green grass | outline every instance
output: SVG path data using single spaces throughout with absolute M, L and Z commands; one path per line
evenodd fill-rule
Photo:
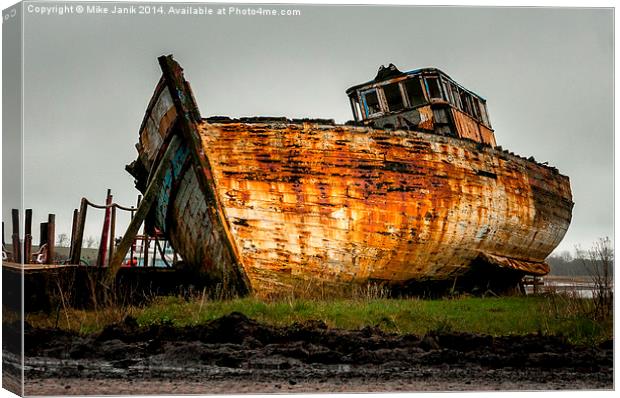
M 34 326 L 51 327 L 56 326 L 84 333 L 98 332 L 107 324 L 120 321 L 127 315 L 133 315 L 141 326 L 164 323 L 181 326 L 202 324 L 235 311 L 261 322 L 282 326 L 310 320 L 321 320 L 331 327 L 350 329 L 358 329 L 367 326 L 377 326 L 387 332 L 422 335 L 433 331 L 482 333 L 496 336 L 538 333 L 565 336 L 574 343 L 594 344 L 612 336 L 612 319 L 596 320 L 589 315 L 589 300 L 559 296 L 543 296 L 484 298 L 467 297 L 435 300 L 409 299 L 337 299 L 330 300 L 284 299 L 265 301 L 255 298 L 247 298 L 217 301 L 198 296 L 188 300 L 178 297 L 160 297 L 146 307 L 107 308 L 96 311 L 62 310 L 59 318 L 54 314 L 29 314 L 26 319 Z

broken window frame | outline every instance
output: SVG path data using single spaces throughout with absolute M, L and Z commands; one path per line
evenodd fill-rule
M 455 82 L 451 81 L 449 81 L 449 83 L 452 101 L 451 104 L 456 108 L 460 110 L 462 110 L 462 106 L 460 98 L 458 86 Z
M 426 88 L 429 102 L 434 102 L 438 100 L 445 100 L 442 92 L 441 85 L 440 77 L 437 75 L 424 75 L 424 84 Z M 435 86 L 438 92 L 438 97 L 432 95 L 431 90 L 431 86 L 428 81 L 434 81 Z
M 350 102 L 355 122 L 360 122 L 363 118 L 360 105 L 359 102 L 359 96 L 357 95 L 352 95 L 348 98 L 350 98 Z
M 446 98 L 445 98 L 447 102 L 453 105 L 454 105 L 455 100 L 454 102 L 453 94 L 451 88 L 451 81 L 448 79 L 442 78 L 442 87 Z
M 407 109 L 407 104 L 404 97 L 403 89 L 399 81 L 395 82 L 390 82 L 381 86 L 385 100 L 386 112 L 400 112 Z M 388 99 L 388 95 L 386 92 L 386 88 L 390 87 L 394 85 L 397 89 L 400 96 L 401 104 L 400 109 L 392 109 L 392 108 Z
M 363 109 L 367 119 L 372 118 L 383 115 L 383 109 L 381 96 L 379 87 L 374 87 L 367 89 L 363 90 L 359 93 L 362 100 Z M 377 98 L 377 105 L 378 109 L 375 113 L 370 113 L 370 109 L 369 109 L 366 97 L 370 92 L 374 92 Z
M 471 94 L 466 90 L 459 87 L 459 95 L 462 105 L 463 106 L 461 110 L 468 115 L 473 117 L 472 102 Z
M 405 100 L 406 100 L 407 108 L 416 108 L 424 105 L 429 102 L 428 97 L 419 75 L 414 75 L 403 80 L 399 83 L 401 83 Z M 421 95 L 421 102 L 415 105 L 411 100 L 407 86 L 407 83 L 417 81 L 417 86 Z
M 454 89 L 455 105 L 460 111 L 465 112 L 465 104 L 461 96 L 462 91 L 461 87 L 457 84 L 454 84 L 453 87 Z
M 486 101 L 476 94 L 464 88 L 446 75 L 440 74 L 445 99 L 453 106 L 462 112 L 475 119 L 479 122 L 490 128 L 490 124 L 486 107 Z
M 471 95 L 473 96 L 470 96 L 472 105 L 472 116 L 479 121 L 483 120 L 482 119 L 480 113 L 480 103 L 479 99 L 475 96 Z
M 409 73 L 402 77 L 386 80 L 372 84 L 365 84 L 350 94 L 351 107 L 356 121 L 362 121 L 384 116 L 393 113 L 398 113 L 409 109 L 413 109 L 433 103 L 446 103 L 479 123 L 491 128 L 486 102 L 483 98 L 462 86 L 440 71 L 431 69 L 426 71 L 417 71 Z M 402 104 L 395 110 L 391 109 L 390 105 L 387 100 L 386 88 L 392 87 L 396 84 L 400 92 Z M 368 106 L 367 96 L 374 95 L 377 102 L 373 114 Z M 433 97 L 429 94 L 433 90 Z M 409 95 L 413 92 L 417 95 Z
M 480 99 L 480 108 L 482 119 L 483 124 L 488 127 L 490 128 L 491 126 L 487 110 L 486 101 L 482 99 Z

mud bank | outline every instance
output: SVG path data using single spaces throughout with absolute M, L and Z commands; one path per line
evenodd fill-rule
M 236 312 L 200 326 L 178 328 L 164 324 L 141 329 L 133 318 L 127 318 L 123 323 L 109 326 L 101 334 L 84 337 L 58 330 L 25 328 L 25 356 L 26 394 L 108 394 L 189 393 L 200 394 L 253 392 L 398 391 L 598 389 L 613 389 L 613 340 L 596 347 L 571 346 L 564 338 L 538 335 L 497 337 L 457 333 L 434 333 L 423 336 L 388 334 L 370 327 L 354 331 L 331 329 L 320 321 L 281 327 L 260 324 Z M 6 366 L 14 365 L 18 358 L 3 347 Z M 4 325 L 5 340 L 15 334 L 10 326 Z

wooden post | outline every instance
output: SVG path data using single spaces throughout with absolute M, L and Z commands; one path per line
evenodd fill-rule
M 76 209 L 75 208 L 73 212 L 72 225 L 70 240 L 70 243 L 69 258 L 73 260 L 73 255 L 75 243 L 75 236 L 77 227 L 78 217 L 78 210 Z
M 149 264 L 149 252 L 148 254 L 149 249 L 149 245 L 150 243 L 148 235 L 146 234 L 146 230 L 144 230 L 143 238 L 143 266 L 148 268 Z
M 107 265 L 109 266 L 112 260 L 114 252 L 115 240 L 115 235 L 116 213 L 116 208 L 114 205 L 111 209 L 110 231 L 109 252 L 108 259 L 108 263 Z
M 133 259 L 135 255 L 134 251 L 135 249 L 135 240 L 130 246 L 130 263 L 133 267 Z M 133 220 L 133 217 L 132 218 Z M 112 259 L 111 260 L 112 262 Z
M 3 220 L 2 225 L 2 242 L 3 248 L 4 250 L 5 242 L 5 225 Z
M 133 259 L 135 256 L 135 241 L 131 243 L 130 250 L 130 263 L 133 267 Z M 142 199 L 142 195 L 138 195 L 137 198 L 137 202 L 136 207 L 137 209 L 140 205 L 141 199 Z M 133 205 L 132 208 L 131 215 L 131 219 L 133 219 L 135 212 L 133 209 Z
M 40 248 L 45 244 L 47 243 L 48 235 L 48 224 L 49 223 L 45 222 L 44 223 L 40 223 L 40 235 L 39 248 Z
M 48 242 L 48 264 L 54 264 L 55 254 L 55 214 L 48 214 L 47 238 Z
M 78 213 L 78 219 L 75 236 L 73 244 L 74 249 L 73 250 L 71 261 L 72 264 L 80 264 L 82 244 L 88 205 L 86 198 L 82 198 L 79 212 Z
M 137 209 L 140 205 L 142 199 L 142 195 L 139 194 L 137 197 L 136 207 Z M 132 217 L 133 219 L 134 214 L 132 211 Z
M 105 206 L 106 204 L 105 213 L 100 242 L 97 261 L 97 266 L 102 267 L 105 265 L 106 261 L 108 238 L 109 233 L 110 215 L 111 217 L 110 207 L 112 200 L 111 190 L 109 188 L 107 191 Z
M 31 235 L 32 233 L 32 209 L 26 209 L 25 212 L 25 235 Z
M 21 246 L 19 232 L 19 209 L 12 209 L 12 243 L 13 257 L 13 261 L 17 263 L 21 263 Z
M 159 243 L 159 241 L 157 237 L 155 237 L 154 240 L 153 251 L 152 262 L 152 266 L 154 267 L 156 266 L 157 250 Z
M 29 264 L 32 250 L 32 229 L 31 231 L 32 224 L 32 209 L 26 209 L 25 214 L 25 223 L 24 246 L 24 264 Z
M 24 264 L 28 264 L 32 261 L 30 261 L 32 250 L 32 236 L 30 235 L 25 235 L 24 238 Z
M 150 181 L 134 217 L 132 219 L 118 247 L 110 266 L 108 276 L 109 280 L 114 280 L 117 272 L 122 264 L 123 260 L 139 229 L 156 199 L 162 184 L 165 174 L 169 167 L 169 163 L 180 147 L 181 139 L 176 135 L 172 137 L 169 145 Z

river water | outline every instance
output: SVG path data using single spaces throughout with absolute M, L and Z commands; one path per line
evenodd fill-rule
M 529 284 L 526 288 L 526 294 L 549 293 L 560 293 L 569 294 L 584 298 L 593 298 L 597 289 L 594 282 L 585 278 L 578 278 L 574 279 L 568 278 L 546 277 L 542 279 L 544 284 L 536 287 L 536 289 Z M 612 281 L 611 286 L 612 293 L 615 288 Z

